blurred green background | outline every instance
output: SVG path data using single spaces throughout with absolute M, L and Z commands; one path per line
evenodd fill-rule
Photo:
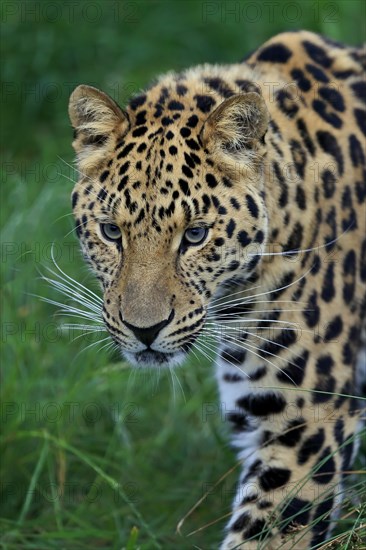
M 1 5 L 2 109 L 2 170 L 1 181 L 2 263 L 2 422 L 1 549 L 155 548 L 217 548 L 233 495 L 237 471 L 229 472 L 236 464 L 217 405 L 213 371 L 209 361 L 190 359 L 185 367 L 176 372 L 179 382 L 168 374 L 132 373 L 117 357 L 96 346 L 84 350 L 91 342 L 60 331 L 54 308 L 31 295 L 60 299 L 39 277 L 51 263 L 52 242 L 60 266 L 69 274 L 93 288 L 97 288 L 80 257 L 70 214 L 70 194 L 76 175 L 69 164 L 73 163 L 72 134 L 67 114 L 68 96 L 77 83 L 95 84 L 122 104 L 159 73 L 200 63 L 235 62 L 279 31 L 305 28 L 354 45 L 365 41 L 365 4 L 362 0 L 281 2 L 239 1 L 68 1 L 4 0 Z M 208 497 L 188 516 L 179 534 L 175 533 L 177 524 L 209 489 Z M 213 487 L 227 473 L 227 478 Z

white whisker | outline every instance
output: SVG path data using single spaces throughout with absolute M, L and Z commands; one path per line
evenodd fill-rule
M 82 353 L 91 348 L 99 344 L 108 340 L 110 340 L 110 336 L 108 334 L 108 336 L 99 340 L 95 342 L 93 342 L 85 347 L 76 355 L 75 359 Z
M 78 303 L 86 307 L 90 310 L 98 314 L 101 314 L 102 309 L 100 304 L 93 302 L 78 292 L 57 281 L 55 281 L 46 277 L 43 277 L 43 281 L 44 280 L 65 296 L 72 299 L 73 301 Z
M 241 293 L 246 292 L 254 290 L 261 287 L 261 285 L 255 285 L 257 286 L 250 287 L 246 289 L 243 289 L 227 295 L 221 296 L 212 300 L 210 304 L 214 304 L 219 301 L 230 297 L 239 294 L 243 294 Z
M 107 331 L 104 325 L 91 325 L 76 323 L 64 323 L 61 327 L 62 329 L 71 330 L 84 330 L 88 331 L 90 328 L 91 332 L 93 332 L 97 330 L 99 330 L 107 332 Z
M 257 347 L 246 342 L 245 345 L 241 342 L 239 342 L 233 337 L 227 335 L 228 339 L 232 340 L 234 345 L 247 351 L 254 354 L 262 360 L 267 362 L 273 366 L 277 370 L 281 372 L 296 386 L 298 386 L 291 377 L 283 370 L 268 359 L 253 351 L 253 349 L 259 351 Z M 284 359 L 270 352 L 266 352 L 267 354 L 277 358 L 284 361 Z M 289 364 L 293 364 L 294 367 L 301 368 L 288 361 L 285 361 Z M 213 329 L 208 329 L 211 330 Z
M 237 370 L 243 375 L 248 378 L 250 378 L 248 374 L 239 367 L 239 365 L 237 365 L 228 360 L 225 359 L 226 362 Z M 207 343 L 200 340 L 199 343 L 203 346 L 210 351 L 215 353 L 215 355 L 217 354 L 217 350 Z M 229 354 L 227 355 L 231 356 L 234 360 L 234 357 Z M 208 357 L 209 360 L 212 360 L 212 358 Z
M 245 298 L 246 299 L 242 302 L 241 302 L 244 306 L 250 298 L 255 298 L 284 290 L 294 285 L 299 282 L 308 275 L 312 268 L 308 268 L 310 269 L 299 278 L 292 282 L 279 288 L 275 288 L 261 293 L 251 295 Z M 238 301 L 240 304 L 240 297 L 232 302 L 233 303 Z M 219 307 L 217 304 L 213 309 Z
M 289 349 L 288 347 L 284 345 L 264 337 L 248 331 L 238 327 L 229 327 L 229 330 L 233 330 L 239 332 L 243 334 L 246 334 L 264 341 L 269 343 L 274 344 L 284 349 Z M 221 328 L 227 329 L 226 325 L 209 323 L 209 326 L 213 325 L 215 327 L 219 327 L 219 330 L 221 334 L 223 333 L 220 329 L 223 329 Z M 231 337 L 235 337 L 235 333 L 234 335 L 230 335 Z M 241 339 L 237 341 L 241 342 Z
M 107 198 L 111 197 L 110 196 L 109 192 L 94 178 L 92 178 L 83 172 L 78 169 L 77 167 L 70 164 L 62 158 L 63 157 L 58 156 L 59 160 L 60 160 L 67 166 L 76 172 L 83 178 L 98 186 L 98 187 L 106 193 L 105 199 L 101 199 L 101 202 L 105 202 Z M 64 177 L 70 181 L 75 185 L 76 183 L 73 179 L 66 175 L 61 172 L 60 171 L 60 175 Z M 90 190 L 89 193 L 100 199 L 97 194 L 93 193 Z
M 262 322 L 266 323 L 268 322 L 272 323 L 289 325 L 293 325 L 297 326 L 297 323 L 288 321 L 272 319 L 255 319 L 250 318 L 246 319 L 240 319 L 240 322 Z
M 321 249 L 330 246 L 339 240 L 344 235 L 349 231 L 352 226 L 352 224 L 344 231 L 343 231 L 341 235 L 330 241 L 321 245 L 314 247 L 306 249 L 300 249 L 288 251 L 278 252 L 271 252 L 265 253 L 267 252 L 255 253 L 249 253 L 248 256 L 278 256 L 278 255 L 282 256 L 293 255 L 301 253 L 309 252 Z
M 239 306 L 241 305 L 245 306 L 255 304 L 265 303 L 266 304 L 276 304 L 276 305 L 284 303 L 289 304 L 294 304 L 294 300 L 253 300 L 251 301 L 246 299 L 242 302 L 239 302 Z M 220 310 L 222 307 L 224 312 L 226 307 L 228 310 L 232 304 L 236 303 L 240 300 L 238 298 L 232 301 L 226 301 L 216 305 L 214 307 L 208 306 L 208 310 L 210 311 Z M 306 302 L 295 301 L 296 305 L 298 304 L 302 304 L 306 305 Z M 252 311 L 252 308 L 248 308 L 248 312 Z M 265 311 L 264 309 L 259 311 Z M 241 313 L 246 313 L 244 312 L 238 312 Z M 268 311 L 273 311 L 272 309 Z
M 268 330 L 266 331 L 273 330 L 282 331 L 285 329 L 282 327 L 277 327 L 265 326 L 263 327 L 255 325 L 251 326 L 247 326 L 245 325 L 245 330 L 249 331 L 250 329 L 257 330 Z M 310 330 L 307 330 L 299 328 L 294 328 L 286 327 L 286 330 L 289 331 L 297 332 L 301 329 L 301 332 L 305 332 L 314 333 Z M 232 320 L 227 320 L 229 321 L 224 320 L 223 325 L 224 327 L 231 328 L 228 324 L 233 323 L 239 324 L 242 321 Z M 217 324 L 217 320 L 210 320 L 206 322 L 206 326 L 211 324 L 215 325 Z M 240 330 L 244 330 L 244 329 L 238 329 Z M 249 321 L 251 320 L 247 320 L 245 321 Z
M 66 283 L 65 279 L 61 279 L 61 276 L 68 280 L 72 285 L 76 285 L 81 291 L 91 296 L 98 302 L 102 304 L 103 303 L 103 299 L 91 290 L 65 273 L 59 266 L 54 257 L 53 248 L 52 246 L 51 252 L 51 256 L 53 263 L 60 274 L 62 275 L 59 275 L 49 268 L 48 268 L 51 273 L 58 277 Z

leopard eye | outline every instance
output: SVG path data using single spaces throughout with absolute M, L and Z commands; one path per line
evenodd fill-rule
M 198 245 L 202 243 L 206 238 L 207 237 L 208 229 L 203 227 L 196 227 L 188 229 L 187 229 L 184 234 L 184 239 L 186 244 L 191 245 Z
M 117 225 L 109 223 L 103 223 L 105 224 L 100 224 L 100 229 L 103 237 L 108 241 L 116 241 L 120 240 L 122 234 L 120 229 Z

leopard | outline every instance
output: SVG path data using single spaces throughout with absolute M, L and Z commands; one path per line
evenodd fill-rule
M 303 29 L 280 33 L 234 64 L 204 64 L 159 76 L 142 91 L 134 94 L 123 109 L 111 96 L 92 86 L 81 84 L 70 94 L 69 109 L 78 176 L 71 198 L 77 233 L 83 253 L 100 283 L 103 300 L 100 313 L 108 333 L 130 365 L 141 370 L 177 367 L 196 349 L 213 350 L 221 407 L 241 469 L 229 519 L 220 549 L 309 549 L 329 540 L 342 502 L 343 488 L 356 454 L 364 413 L 366 318 L 366 275 L 365 48 L 347 45 Z M 217 344 L 207 343 L 214 336 Z

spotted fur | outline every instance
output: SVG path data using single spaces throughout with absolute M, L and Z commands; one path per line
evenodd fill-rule
M 80 176 L 72 195 L 77 231 L 85 254 L 100 281 L 104 294 L 103 316 L 106 327 L 127 358 L 137 366 L 173 365 L 181 362 L 208 325 L 221 332 L 217 362 L 217 378 L 227 419 L 232 426 L 242 468 L 232 514 L 222 548 L 311 548 L 329 537 L 331 520 L 336 517 L 344 473 L 350 469 L 355 452 L 354 435 L 358 427 L 360 403 L 356 399 L 355 377 L 361 384 L 365 366 L 361 350 L 361 331 L 365 324 L 366 299 L 365 172 L 365 109 L 364 52 L 304 31 L 277 35 L 239 64 L 227 65 L 204 65 L 160 77 L 149 89 L 133 98 L 123 111 L 110 97 L 92 87 L 80 86 L 71 95 L 69 114 L 75 131 L 74 143 Z M 204 228 L 206 238 L 196 246 L 186 241 L 186 230 Z M 100 228 L 111 223 L 122 231 L 120 239 L 107 241 Z

